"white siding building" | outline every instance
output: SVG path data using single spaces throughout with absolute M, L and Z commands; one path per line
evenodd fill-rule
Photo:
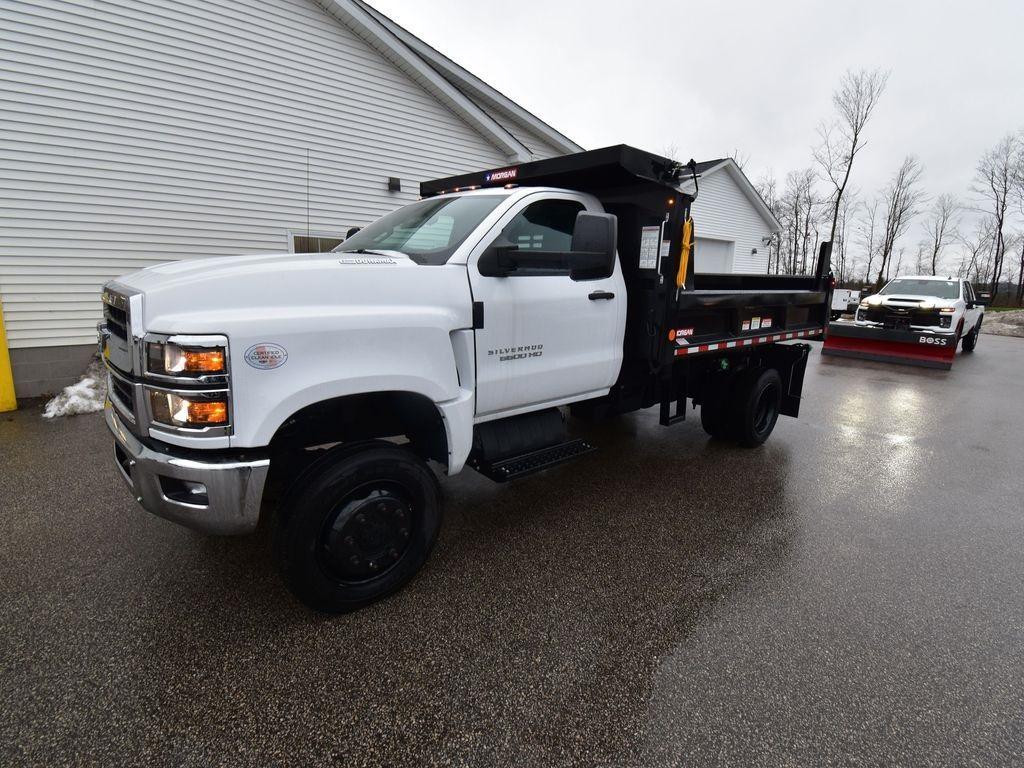
M 308 234 L 333 239 L 416 197 L 420 180 L 577 151 L 577 145 L 359 0 L 174 0 L 2 0 L 0 12 L 0 289 L 18 396 L 48 393 L 75 379 L 94 348 L 100 285 L 113 276 L 168 260 L 328 246 L 302 239 Z M 398 180 L 400 191 L 389 191 L 389 180 Z
M 768 244 L 772 235 L 782 229 L 780 223 L 733 160 L 728 158 L 699 163 L 697 167 L 699 194 L 691 209 L 695 227 L 695 271 L 707 273 L 768 273 Z

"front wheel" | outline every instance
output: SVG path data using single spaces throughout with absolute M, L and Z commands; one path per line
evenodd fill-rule
M 772 368 L 753 368 L 742 371 L 736 383 L 733 399 L 733 434 L 740 445 L 746 447 L 755 447 L 764 443 L 774 429 L 780 412 L 782 392 L 782 382 L 778 371 Z
M 977 344 L 980 333 L 981 320 L 978 321 L 970 333 L 963 337 L 961 347 L 963 352 L 968 353 L 973 352 Z
M 284 582 L 299 599 L 315 610 L 331 613 L 350 612 L 387 596 L 405 585 L 422 567 L 434 546 L 441 522 L 440 492 L 437 480 L 425 462 L 406 449 L 383 442 L 371 442 L 362 447 L 340 447 L 329 452 L 306 471 L 284 500 L 276 531 L 275 554 Z

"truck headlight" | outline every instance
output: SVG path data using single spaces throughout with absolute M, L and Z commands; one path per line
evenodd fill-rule
M 226 350 L 223 346 L 203 347 L 189 347 L 167 342 L 163 343 L 149 342 L 147 346 L 147 371 L 158 375 L 187 377 L 220 374 L 226 374 Z
M 861 300 L 859 306 L 860 309 L 867 309 L 871 306 L 870 305 L 866 299 L 865 300 Z
M 153 421 L 173 427 L 191 427 L 198 428 L 210 426 L 223 426 L 228 424 L 229 414 L 226 396 L 214 398 L 207 396 L 197 396 L 191 397 L 184 394 L 152 389 L 148 389 Z
M 955 307 L 939 307 L 939 312 L 943 314 L 953 314 L 957 311 Z

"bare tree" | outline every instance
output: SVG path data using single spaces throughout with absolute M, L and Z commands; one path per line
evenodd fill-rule
M 738 148 L 733 150 L 734 151 L 728 155 L 742 171 L 743 171 L 749 162 L 750 158 L 749 154 L 744 154 Z
M 833 94 L 833 103 L 836 113 L 834 120 L 831 124 L 822 124 L 819 128 L 820 144 L 814 151 L 814 157 L 833 189 L 831 196 L 832 208 L 832 221 L 828 239 L 834 241 L 839 219 L 841 202 L 849 181 L 855 156 L 864 148 L 863 131 L 887 85 L 888 73 L 879 70 L 855 72 L 849 71 L 844 74 L 837 89 Z
M 853 226 L 853 220 L 859 207 L 855 194 L 851 193 L 844 196 L 839 211 L 838 226 L 833 243 L 833 255 L 832 259 L 836 269 L 837 278 L 840 285 L 845 285 L 851 279 L 852 265 L 849 246 L 849 234 Z
M 980 285 L 987 272 L 994 238 L 990 221 L 984 219 L 979 221 L 973 233 L 969 236 L 961 236 L 960 241 L 964 249 L 958 275 Z
M 858 231 L 865 256 L 865 266 L 863 284 L 867 285 L 871 280 L 872 265 L 878 250 L 878 244 L 880 240 L 878 233 L 878 216 L 879 200 L 877 197 L 863 207 L 864 214 L 859 222 Z
M 953 195 L 945 193 L 938 196 L 934 202 L 929 214 L 926 224 L 929 239 L 928 246 L 930 254 L 930 274 L 937 275 L 943 249 L 953 240 L 957 239 L 959 205 Z
M 1009 134 L 983 156 L 977 168 L 974 191 L 981 195 L 987 215 L 993 224 L 994 248 L 989 284 L 992 295 L 995 300 L 1002 275 L 1005 252 L 1005 229 L 1008 207 L 1015 189 L 1019 172 L 1017 166 L 1020 159 L 1020 136 Z
M 780 221 L 783 225 L 781 247 L 783 268 L 790 274 L 801 274 L 806 272 L 807 256 L 816 215 L 815 174 L 810 168 L 802 171 L 792 171 L 787 174 L 784 189 L 779 202 Z
M 905 249 L 901 247 L 896 254 L 895 265 L 895 274 L 891 277 L 899 277 L 901 273 L 905 250 Z M 885 277 L 887 282 L 890 278 L 890 273 L 888 270 Z M 891 266 L 891 259 L 890 264 Z
M 778 197 L 777 182 L 773 173 L 769 171 L 762 175 L 754 185 L 757 192 L 766 205 L 781 222 L 780 202 Z M 767 273 L 779 272 L 780 260 L 781 232 L 773 232 L 770 237 L 768 248 Z
M 1018 135 L 1016 161 L 1014 165 L 1014 187 L 1021 215 L 1024 216 L 1024 129 Z M 1017 287 L 1015 298 L 1018 306 L 1024 305 L 1024 232 L 1018 233 L 1020 248 Z
M 881 287 L 884 278 L 888 273 L 889 263 L 898 240 L 906 231 L 924 199 L 924 193 L 919 186 L 923 171 L 918 160 L 912 155 L 906 157 L 886 188 L 886 204 L 884 234 L 879 253 L 881 261 L 875 283 L 876 289 Z
M 1024 293 L 1024 230 L 1008 234 L 1005 239 L 1005 247 L 1008 254 L 1010 269 L 1017 271 L 1017 283 L 1014 290 L 1013 300 L 1019 307 L 1022 302 L 1022 293 Z M 1014 273 L 1008 272 L 1008 277 Z

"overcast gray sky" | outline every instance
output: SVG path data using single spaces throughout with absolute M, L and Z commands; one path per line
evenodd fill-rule
M 879 67 L 891 70 L 889 86 L 870 125 L 866 147 L 855 165 L 852 183 L 867 197 L 884 184 L 906 154 L 916 153 L 924 164 L 924 181 L 930 196 L 946 191 L 968 197 L 978 157 L 1006 133 L 1024 127 L 1024 0 L 966 2 L 788 2 L 739 2 L 527 0 L 512 3 L 487 0 L 369 0 L 377 8 L 588 149 L 623 142 L 656 152 L 674 144 L 681 158 L 711 159 L 739 151 L 750 158 L 746 171 L 753 181 L 772 168 L 781 183 L 787 171 L 809 166 L 818 121 L 831 115 L 831 94 L 844 70 Z

